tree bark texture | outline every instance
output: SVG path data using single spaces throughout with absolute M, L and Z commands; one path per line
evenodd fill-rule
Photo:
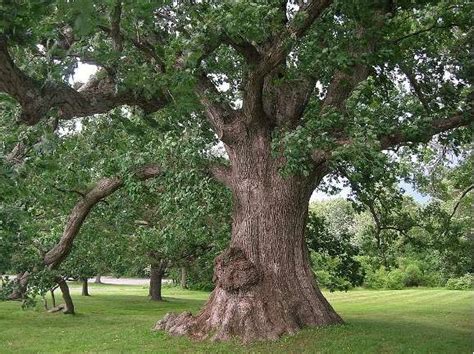
M 27 271 L 22 273 L 18 273 L 14 281 L 15 285 L 15 288 L 12 293 L 8 296 L 8 300 L 21 300 L 25 298 L 27 289 L 28 283 L 29 272 Z
M 150 288 L 149 295 L 151 300 L 156 301 L 163 301 L 161 292 L 162 286 L 162 279 L 164 275 L 166 268 L 164 260 L 163 261 L 155 262 L 151 264 L 150 279 Z
M 56 280 L 62 293 L 63 301 L 64 299 L 64 304 L 63 313 L 66 314 L 75 314 L 74 304 L 73 303 L 72 298 L 70 294 L 69 288 L 66 282 L 66 280 L 59 276 Z
M 314 188 L 324 175 L 326 168 L 322 166 L 316 167 L 308 177 L 298 176 L 282 177 L 279 171 L 283 161 L 271 156 L 270 135 L 264 132 L 251 137 L 245 142 L 228 149 L 233 168 L 229 183 L 233 196 L 234 209 L 233 214 L 232 236 L 229 248 L 215 260 L 214 279 L 216 286 L 203 310 L 195 317 L 189 313 L 169 314 L 156 324 L 156 329 L 164 329 L 174 335 L 186 334 L 199 339 L 211 336 L 216 340 L 225 340 L 238 336 L 245 342 L 264 339 L 275 339 L 284 334 L 291 334 L 306 326 L 317 326 L 342 323 L 341 319 L 323 296 L 316 284 L 310 265 L 304 235 L 309 199 Z
M 98 284 L 102 284 L 101 277 L 101 275 L 97 275 L 95 279 L 95 283 Z
M 83 278 L 81 279 L 82 285 L 82 296 L 90 296 L 89 292 L 88 283 L 88 278 Z

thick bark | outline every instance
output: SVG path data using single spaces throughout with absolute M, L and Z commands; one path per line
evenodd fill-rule
M 90 296 L 88 286 L 88 278 L 83 278 L 81 279 L 82 285 L 82 296 Z
M 101 277 L 101 275 L 97 275 L 95 279 L 95 283 L 98 284 L 102 284 Z
M 156 329 L 164 329 L 174 335 L 186 334 L 196 338 L 205 338 L 212 334 L 214 340 L 224 340 L 239 336 L 243 341 L 277 338 L 284 334 L 291 334 L 306 326 L 316 326 L 342 323 L 342 319 L 338 316 L 317 287 L 309 262 L 304 233 L 310 196 L 315 186 L 325 173 L 325 166 L 318 166 L 309 177 L 295 176 L 284 178 L 278 173 L 282 163 L 270 155 L 270 136 L 264 132 L 251 138 L 243 144 L 228 149 L 233 168 L 230 183 L 234 198 L 233 225 L 230 247 L 216 259 L 214 280 L 216 287 L 201 313 L 195 317 L 188 313 L 179 315 L 169 314 L 156 324 Z
M 186 289 L 187 287 L 187 268 L 184 266 L 181 267 L 181 271 L 180 284 L 181 288 Z
M 162 284 L 162 277 L 163 279 L 165 269 L 163 260 L 159 262 L 153 263 L 151 265 L 150 280 L 150 284 L 149 295 L 151 300 L 156 301 L 163 301 L 161 292 Z
M 13 292 L 9 295 L 8 300 L 21 300 L 25 298 L 28 284 L 29 272 L 18 273 L 14 281 L 15 285 L 15 288 Z
M 59 276 L 56 280 L 62 293 L 64 304 L 62 308 L 62 312 L 65 314 L 75 314 L 74 304 L 73 303 L 72 298 L 70 294 L 69 288 L 66 282 L 66 280 Z

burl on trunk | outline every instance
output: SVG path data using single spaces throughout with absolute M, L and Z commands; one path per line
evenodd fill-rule
M 323 167 L 315 168 L 309 177 L 300 176 L 282 177 L 279 171 L 283 161 L 271 156 L 269 138 L 258 136 L 244 144 L 240 144 L 228 150 L 232 166 L 232 175 L 228 183 L 233 193 L 233 223 L 230 247 L 216 259 L 214 279 L 216 286 L 203 310 L 195 317 L 189 313 L 169 314 L 156 324 L 156 329 L 163 329 L 174 335 L 186 334 L 199 339 L 211 336 L 216 340 L 225 340 L 235 336 L 246 342 L 253 340 L 275 339 L 284 334 L 292 334 L 303 327 L 343 323 L 341 319 L 324 297 L 318 288 L 310 267 L 304 235 L 309 199 L 314 188 L 325 172 Z

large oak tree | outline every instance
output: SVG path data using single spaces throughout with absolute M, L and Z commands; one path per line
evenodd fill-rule
M 326 176 L 349 175 L 352 183 L 370 182 L 374 185 L 392 156 L 383 152 L 428 142 L 433 135 L 442 134 L 442 143 L 454 145 L 469 138 L 466 128 L 472 121 L 471 59 L 469 1 L 318 0 L 296 1 L 165 1 L 129 0 L 77 1 L 45 0 L 35 2 L 3 2 L 0 41 L 0 91 L 14 98 L 22 108 L 17 118 L 20 123 L 33 125 L 50 118 L 64 120 L 104 113 L 123 105 L 141 108 L 150 125 L 157 124 L 155 112 L 170 108 L 183 117 L 202 117 L 223 144 L 228 160 L 220 165 L 209 164 L 209 172 L 231 190 L 233 197 L 233 221 L 230 247 L 215 262 L 215 289 L 201 313 L 195 317 L 188 313 L 166 316 L 156 327 L 177 334 L 224 339 L 236 336 L 244 340 L 275 338 L 307 326 L 335 324 L 343 322 L 318 289 L 309 265 L 304 233 L 310 196 Z M 97 65 L 101 71 L 87 83 L 71 87 L 67 80 L 78 61 Z

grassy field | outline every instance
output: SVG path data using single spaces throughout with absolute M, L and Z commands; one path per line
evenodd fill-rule
M 378 291 L 356 290 L 345 293 L 326 293 L 329 300 L 346 321 L 345 325 L 333 327 L 305 329 L 296 335 L 269 343 L 258 343 L 246 346 L 236 343 L 193 342 L 185 338 L 174 338 L 163 333 L 150 331 L 154 323 L 168 311 L 198 310 L 208 296 L 205 292 L 185 291 L 172 288 L 163 290 L 167 301 L 160 303 L 152 303 L 146 298 L 147 288 L 139 286 L 92 285 L 90 298 L 79 296 L 79 287 L 72 286 L 78 315 L 72 316 L 45 313 L 42 308 L 23 311 L 18 303 L 0 303 L 0 353 L 19 352 L 123 352 L 186 353 L 203 352 L 238 353 L 242 352 L 333 353 L 469 353 L 473 351 L 471 333 L 473 327 L 472 310 L 473 291 L 422 290 Z

